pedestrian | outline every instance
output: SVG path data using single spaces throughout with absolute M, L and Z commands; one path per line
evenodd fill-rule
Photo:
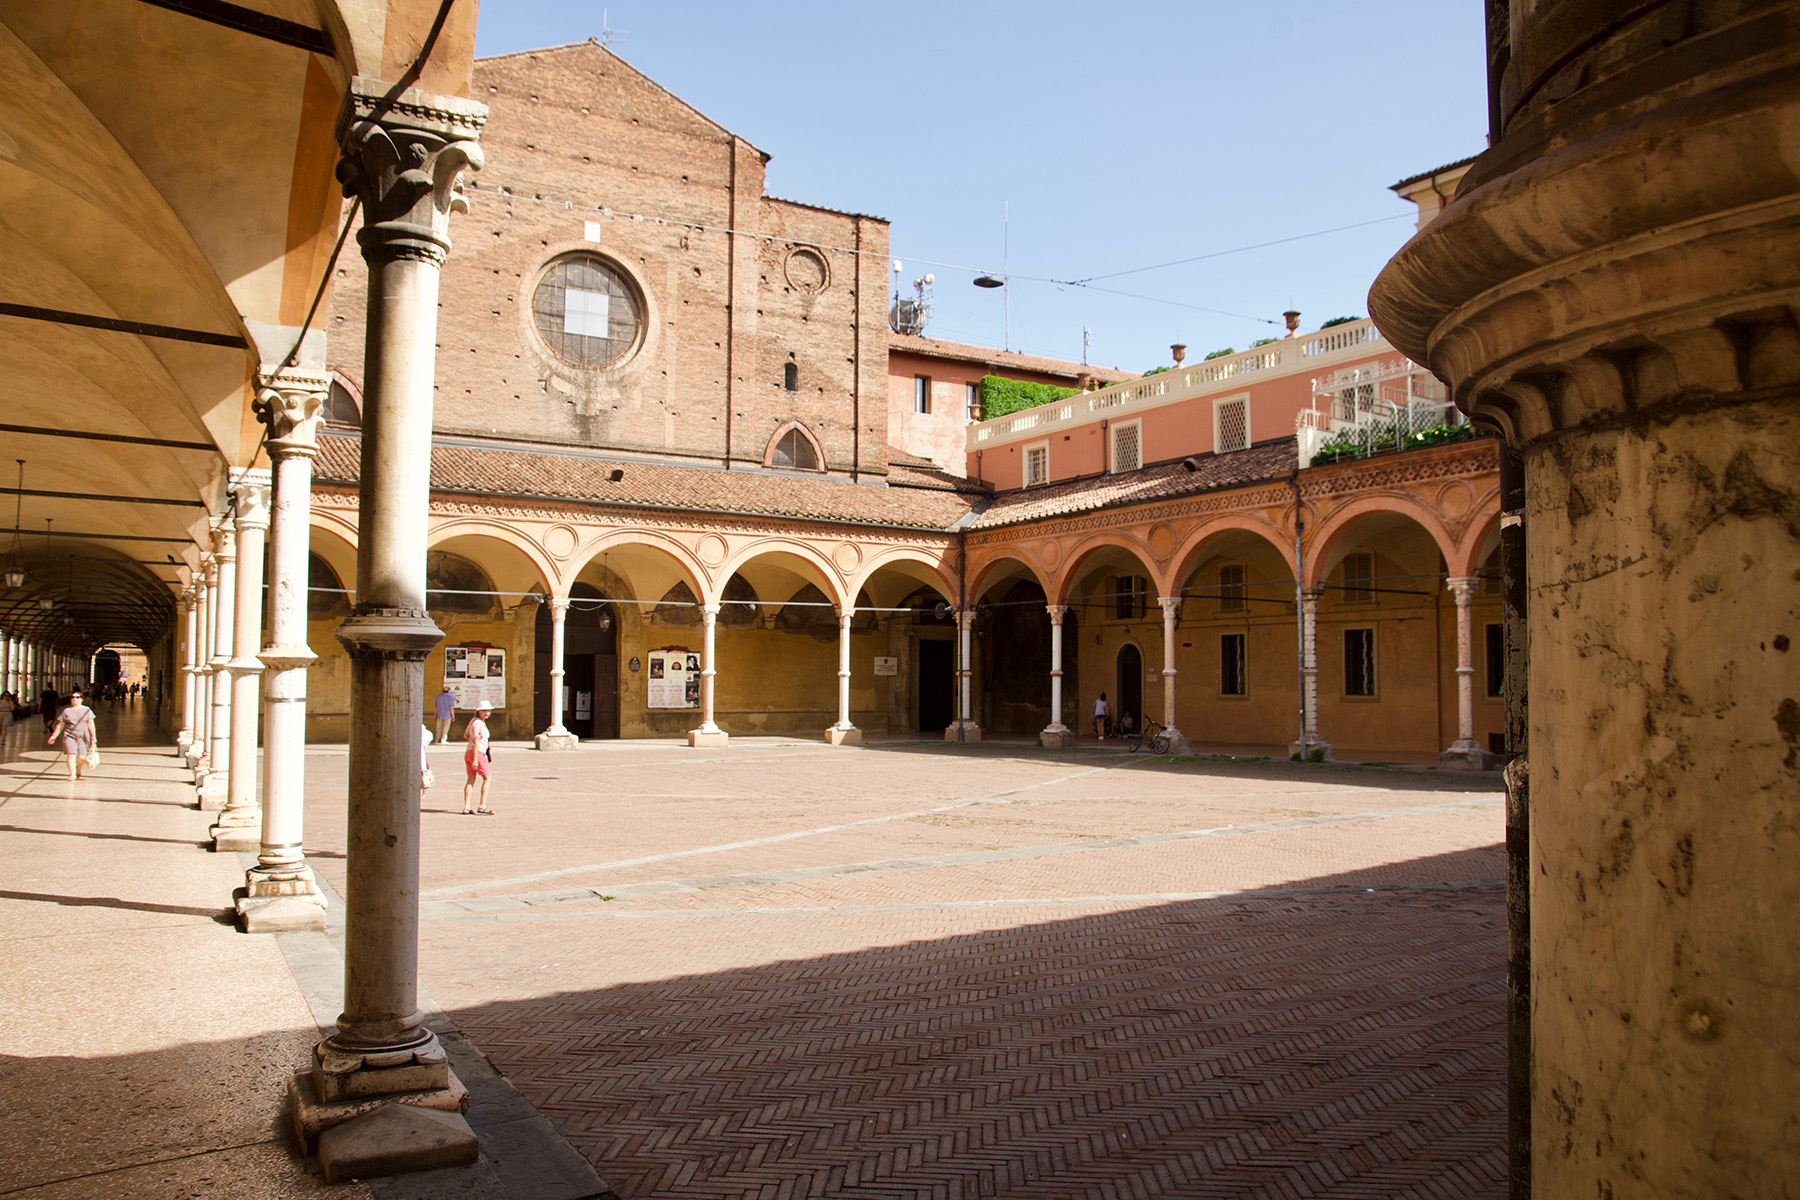
M 483 705 L 477 708 L 477 715 L 467 723 L 464 735 L 467 746 L 465 753 L 466 779 L 464 793 L 464 814 L 495 815 L 489 801 L 489 791 L 491 779 L 491 758 L 489 732 L 486 720 L 492 709 Z M 478 807 L 470 808 L 477 779 L 480 785 Z
M 428 791 L 434 786 L 435 776 L 429 765 L 427 754 L 428 749 L 434 738 L 432 730 L 428 727 L 422 727 L 421 762 L 421 791 Z
M 1102 692 L 1096 702 L 1093 711 L 1093 715 L 1096 737 L 1103 740 L 1107 736 L 1106 731 L 1108 712 L 1108 705 L 1106 693 Z
M 0 692 L 0 742 L 4 741 L 9 733 L 12 724 L 16 699 L 12 692 Z
M 455 697 L 447 681 L 436 698 L 434 711 L 436 720 L 435 741 L 442 746 L 447 741 L 454 713 Z
M 57 714 L 61 706 L 58 693 L 53 686 L 45 686 L 40 693 L 40 699 L 39 710 L 45 729 L 50 730 L 55 723 Z
M 46 744 L 53 744 L 60 736 L 68 765 L 69 780 L 74 781 L 80 780 L 82 768 L 95 753 L 97 745 L 93 710 L 83 704 L 81 692 L 70 693 L 68 706 L 59 714 L 52 732 L 46 739 Z

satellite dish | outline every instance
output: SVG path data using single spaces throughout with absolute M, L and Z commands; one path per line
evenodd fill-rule
M 928 273 L 922 278 L 925 285 L 930 286 L 934 284 L 934 274 Z
M 974 286 L 991 289 L 1004 287 L 1005 283 L 1004 279 L 988 275 L 983 275 L 973 280 Z

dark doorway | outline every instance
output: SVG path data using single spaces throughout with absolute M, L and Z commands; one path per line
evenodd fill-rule
M 1135 728 L 1143 729 L 1143 684 L 1144 674 L 1141 654 L 1136 646 L 1126 645 L 1119 652 L 1117 659 L 1117 681 L 1116 704 L 1110 708 L 1116 721 L 1121 721 L 1128 712 L 1132 716 Z
M 607 598 L 590 585 L 577 583 L 572 590 L 565 625 L 564 678 L 564 726 L 581 738 L 616 738 L 618 734 L 618 685 L 615 613 Z M 552 622 L 548 603 L 539 606 L 536 622 L 536 669 L 534 673 L 534 712 L 536 729 L 546 729 L 550 720 L 550 685 Z
M 117 652 L 109 649 L 102 649 L 94 655 L 92 683 L 96 686 L 105 686 L 119 680 L 122 672 L 121 659 Z
M 917 643 L 919 715 L 919 730 L 922 735 L 939 734 L 955 720 L 954 673 L 954 641 L 947 639 L 921 640 Z

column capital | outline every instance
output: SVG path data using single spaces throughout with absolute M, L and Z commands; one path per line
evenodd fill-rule
M 837 613 L 840 629 L 845 632 L 850 629 L 855 617 L 855 609 L 851 608 L 840 608 Z
M 711 620 L 716 620 L 722 609 L 721 603 L 706 603 L 701 605 L 701 612 L 704 619 Z
M 1481 582 L 1480 577 L 1452 577 L 1446 579 L 1446 587 L 1452 594 L 1458 607 L 1464 607 L 1469 605 Z
M 570 599 L 566 597 L 552 597 L 547 602 L 553 620 L 562 621 L 571 605 Z
M 361 76 L 351 79 L 337 120 L 336 135 L 342 155 L 336 172 L 345 196 L 357 196 L 362 201 L 364 225 L 358 236 L 366 258 L 417 259 L 442 265 L 450 246 L 448 227 L 450 213 L 468 211 L 461 180 L 464 170 L 480 170 L 484 159 L 477 141 L 488 117 L 485 104 L 410 88 L 388 102 L 389 83 Z
M 231 488 L 234 498 L 234 531 L 240 533 L 252 529 L 265 529 L 269 526 L 272 477 L 268 470 L 257 468 L 234 470 L 231 479 Z
M 316 436 L 331 378 L 326 372 L 294 369 L 272 370 L 265 365 L 257 397 L 252 403 L 252 411 L 269 432 L 267 445 L 273 462 L 294 457 L 314 457 L 317 452 Z
M 966 631 L 971 629 L 977 614 L 976 610 L 972 608 L 956 610 L 955 617 L 959 629 Z
M 1053 626 L 1061 626 L 1065 617 L 1069 610 L 1069 606 L 1065 604 L 1048 604 L 1046 610 Z
M 1165 617 L 1178 616 L 1183 599 L 1180 594 L 1172 596 L 1158 596 L 1158 602 Z
M 224 564 L 235 562 L 235 531 L 230 521 L 222 515 L 215 519 L 219 522 L 214 527 L 212 533 L 214 570 L 211 578 L 216 578 L 217 567 Z

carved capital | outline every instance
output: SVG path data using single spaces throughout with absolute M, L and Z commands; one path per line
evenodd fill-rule
M 271 477 L 269 471 L 258 469 L 245 469 L 233 473 L 231 487 L 234 498 L 234 527 L 237 532 L 253 529 L 267 529 L 270 521 Z
M 1046 610 L 1049 615 L 1052 625 L 1060 628 L 1069 609 L 1069 605 L 1057 604 L 1046 605 Z
M 278 374 L 268 371 L 251 408 L 258 420 L 269 429 L 268 448 L 273 461 L 299 456 L 312 457 L 317 453 L 316 436 L 330 384 L 329 376 L 321 372 L 298 371 L 291 368 Z
M 1469 606 L 1481 582 L 1478 577 L 1453 577 L 1446 580 L 1446 585 L 1459 608 L 1465 608 Z
M 551 598 L 548 603 L 553 621 L 562 622 L 565 618 L 571 602 L 568 598 Z
M 1175 596 L 1158 596 L 1158 602 L 1166 619 L 1173 619 L 1178 618 L 1183 598 L 1178 595 Z
M 409 89 L 390 102 L 384 101 L 390 86 L 376 79 L 352 78 L 337 121 L 336 134 L 342 154 L 336 173 L 346 195 L 361 198 L 364 224 L 358 239 L 369 260 L 415 259 L 441 265 L 449 249 L 448 223 L 451 212 L 468 211 L 461 178 L 465 170 L 480 170 L 484 159 L 477 141 L 487 118 L 487 107 L 472 101 Z
M 213 554 L 215 564 L 219 564 L 235 562 L 235 534 L 231 521 L 220 515 L 212 532 Z M 210 583 L 216 577 L 216 572 L 208 578 Z

